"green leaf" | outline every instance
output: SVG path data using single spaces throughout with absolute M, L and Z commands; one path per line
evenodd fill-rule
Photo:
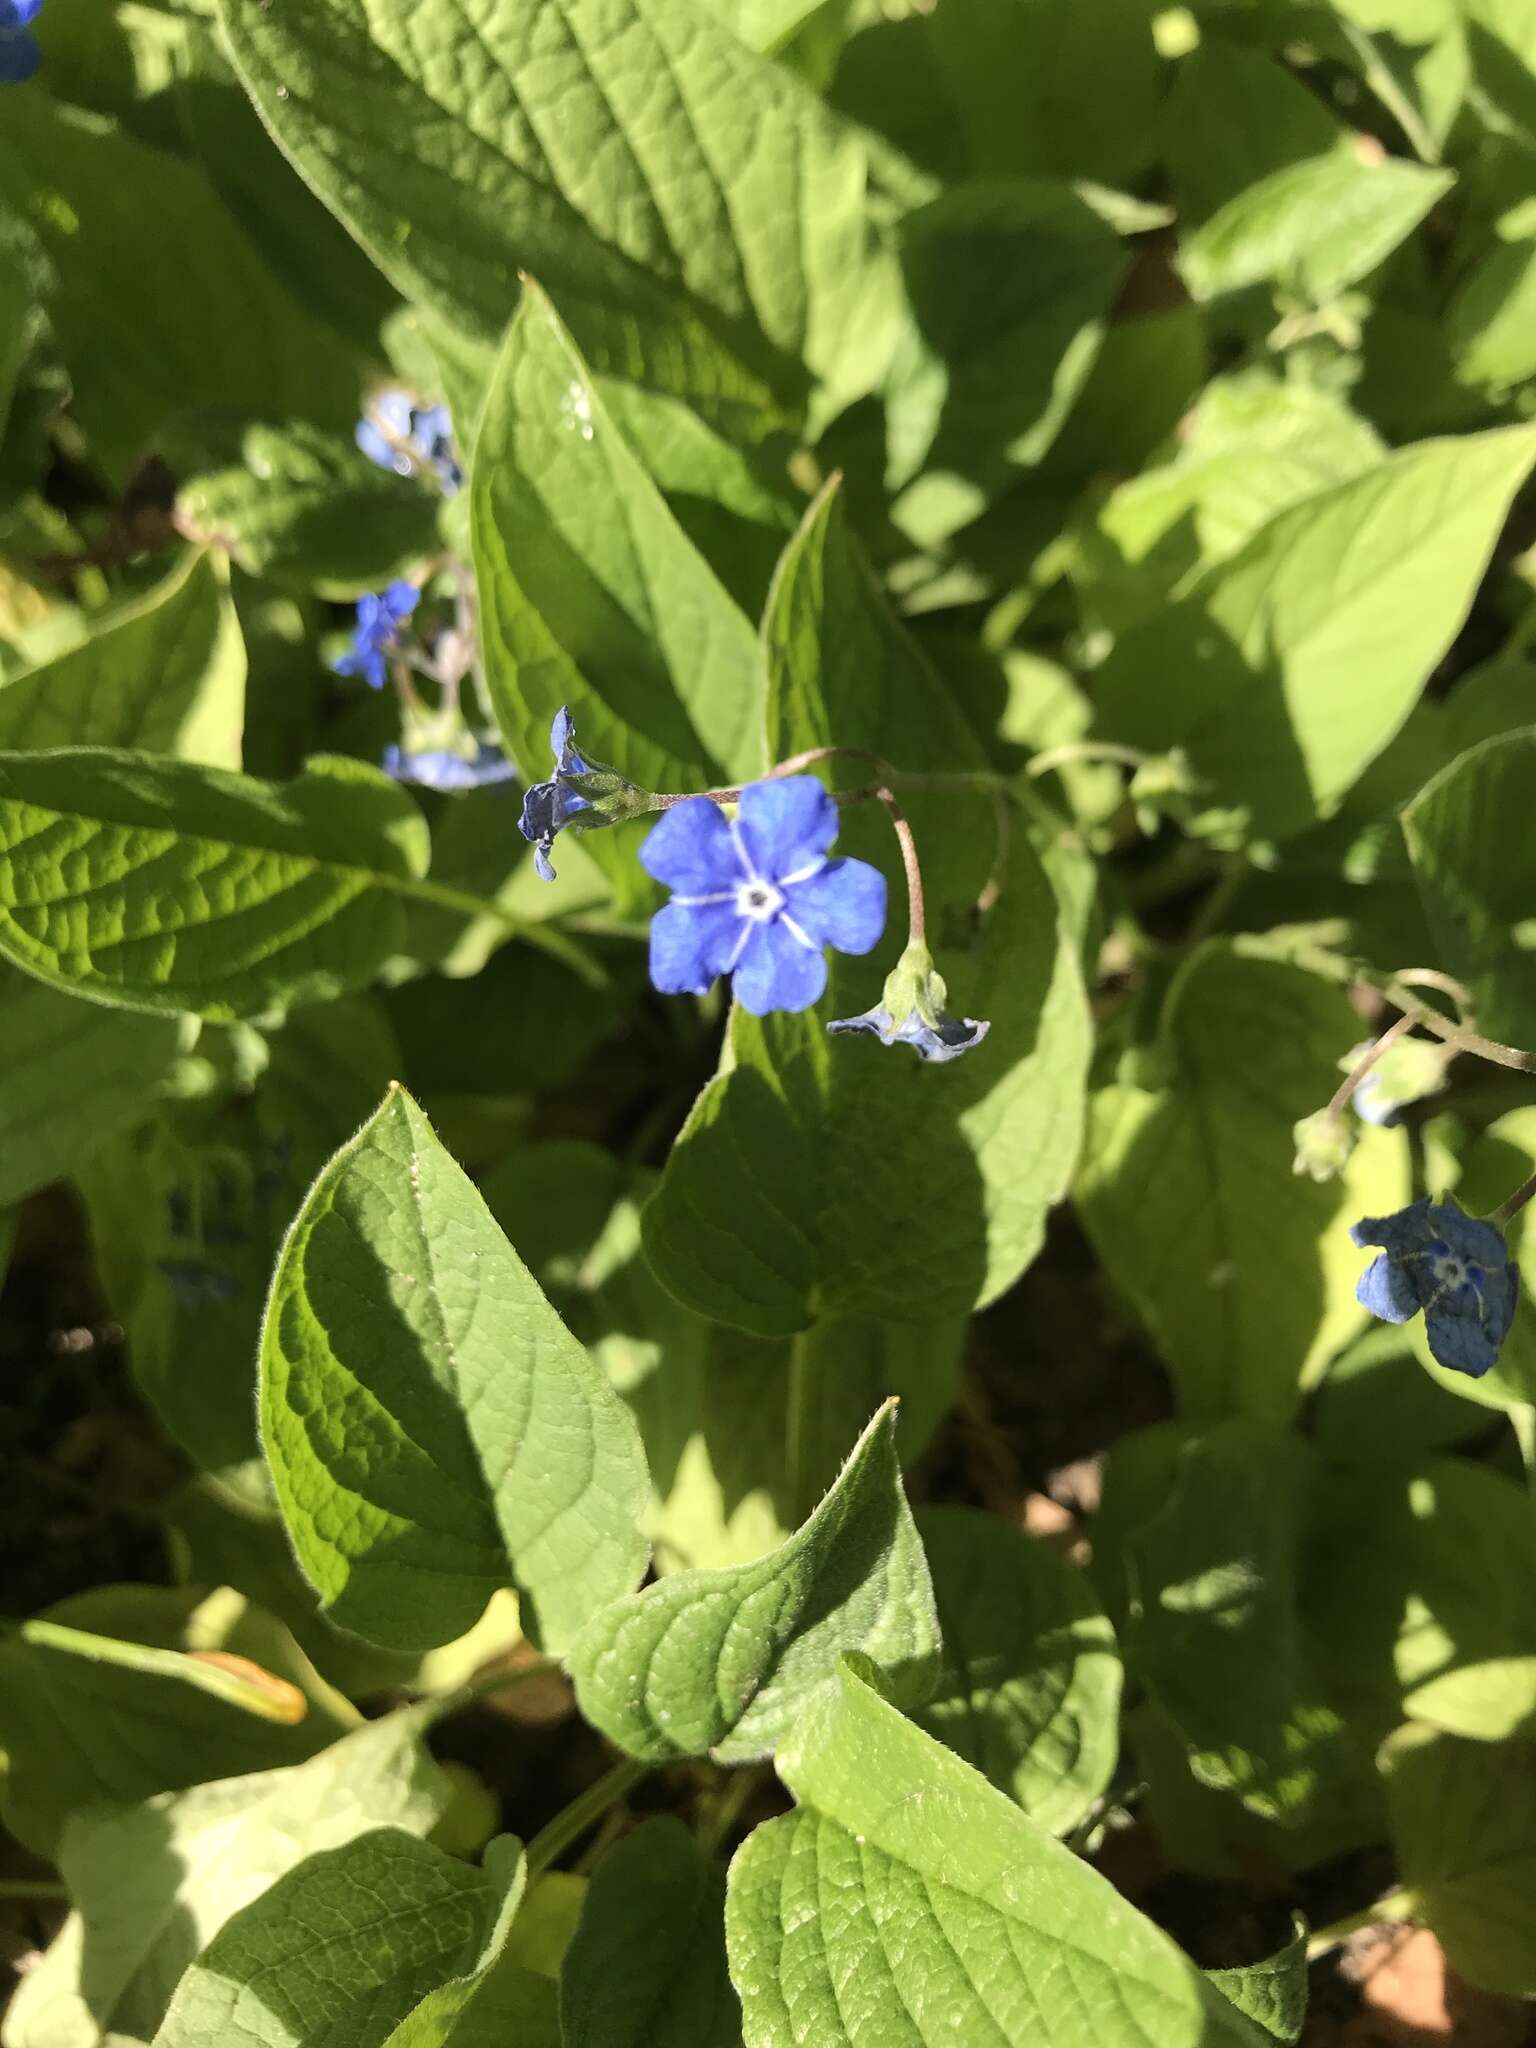
M 1515 428 L 1428 442 L 1400 451 L 1356 478 L 1293 504 L 1262 526 L 1235 556 L 1210 568 L 1174 605 L 1122 636 L 1095 679 L 1105 732 L 1156 751 L 1183 744 L 1216 807 L 1236 809 L 1255 837 L 1283 839 L 1335 810 L 1350 786 L 1401 725 L 1465 618 L 1515 492 L 1536 460 L 1536 429 Z M 1181 678 L 1176 694 L 1162 686 L 1170 674 Z
M 1536 865 L 1530 829 L 1530 795 L 1536 770 L 1536 728 L 1486 741 L 1456 758 L 1402 812 L 1402 823 L 1421 899 L 1443 964 L 1471 988 L 1480 1031 L 1522 1046 L 1536 1038 Z
M 297 415 L 346 429 L 355 411 L 357 372 L 348 354 L 274 279 L 195 166 L 131 138 L 110 121 L 62 105 L 41 92 L 9 95 L 0 147 L 0 199 L 28 219 L 59 273 L 49 312 L 73 385 L 72 411 L 89 437 L 92 455 L 117 482 L 126 477 L 169 415 L 198 405 Z M 188 277 L 207 280 L 210 288 L 188 291 Z
M 1209 1979 L 1239 2009 L 1274 2039 L 1292 2048 L 1300 2041 L 1306 2020 L 1308 2001 L 1307 1929 L 1298 1915 L 1296 1933 L 1291 1941 L 1273 1955 L 1255 1964 L 1206 1971 Z
M 822 1021 L 862 1011 L 878 998 L 880 966 L 833 958 L 828 999 L 819 1012 L 758 1018 L 734 1012 L 723 1069 L 696 1103 L 644 1219 L 645 1251 L 667 1288 L 697 1312 L 763 1335 L 785 1335 L 844 1316 L 925 1323 L 964 1313 L 1004 1292 L 1032 1258 L 1077 1154 L 1088 1029 L 1075 950 L 1027 834 L 1014 829 L 996 903 L 978 929 L 974 908 L 1001 854 L 991 795 L 902 787 L 923 864 L 929 935 L 955 1011 L 991 1020 L 989 1038 L 962 1060 L 938 1069 L 859 1037 L 829 1041 Z M 771 759 L 828 744 L 870 750 L 907 769 L 972 772 L 983 765 L 979 748 L 933 672 L 885 608 L 832 488 L 819 499 L 783 560 L 765 628 L 770 667 L 768 746 Z M 896 907 L 903 885 L 888 821 L 878 806 L 845 809 L 840 848 L 885 867 Z
M 1182 1412 L 1197 1418 L 1244 1412 L 1283 1421 L 1341 1344 L 1366 1320 L 1353 1295 L 1361 1259 L 1347 1232 L 1359 1215 L 1389 1213 L 1410 1199 L 1403 1134 L 1366 1128 L 1342 1178 L 1324 1185 L 1294 1174 L 1292 1125 L 1330 1100 L 1340 1078 L 1337 1061 L 1360 1034 L 1343 990 L 1292 964 L 1214 942 L 1195 952 L 1170 984 L 1155 1044 L 1135 1068 L 1094 1097 L 1087 1151 L 1076 1194 L 1080 1214 L 1110 1275 L 1141 1313 L 1174 1377 Z
M 7 968 L 0 970 L 0 1207 L 78 1168 L 88 1156 L 142 1118 L 146 1099 L 165 1076 L 175 1058 L 191 1049 L 197 1027 L 188 1019 L 123 1016 L 61 994 Z
M 155 2040 L 157 2048 L 196 2048 L 237 2037 L 245 2048 L 302 2048 L 320 2038 L 349 2044 L 349 2048 L 380 2048 L 388 2036 L 445 1978 L 465 1970 L 479 1947 L 490 1891 L 479 1873 L 401 1829 L 386 1826 L 309 1856 L 225 1924 L 181 1980 Z
M 239 627 L 225 585 L 209 557 L 191 552 L 153 591 L 105 616 L 78 648 L 13 677 L 0 690 L 0 748 L 29 750 L 82 744 L 140 748 L 217 768 L 239 769 L 245 706 L 246 654 Z
M 1461 279 L 1445 314 L 1447 335 L 1459 380 L 1499 402 L 1518 388 L 1536 378 L 1536 342 L 1531 338 L 1536 321 L 1536 238 L 1499 243 L 1471 267 Z
M 341 994 L 371 981 L 400 940 L 401 894 L 426 868 L 426 829 L 412 802 L 387 778 L 357 761 L 324 758 L 281 787 L 200 766 L 117 750 L 80 748 L 35 754 L 0 753 L 0 954 L 57 988 L 117 1007 L 159 1013 L 187 1011 L 215 1021 L 257 1016 Z
M 556 1315 L 475 1190 L 407 1093 L 395 1087 L 370 1121 L 322 1172 L 292 1227 L 277 1266 L 261 1341 L 261 1429 L 281 1506 L 302 1567 L 333 1621 L 387 1647 L 415 1650 L 446 1642 L 469 1627 L 509 1571 L 521 1594 L 530 1635 L 559 1649 L 602 1603 L 633 1587 L 645 1567 L 646 1468 L 632 1419 Z
M 1259 1818 L 1293 1828 L 1324 1813 L 1339 1822 L 1346 1809 L 1374 1806 L 1367 1756 L 1333 1703 L 1301 1610 L 1301 1557 L 1319 1474 L 1315 1455 L 1300 1438 L 1267 1424 L 1245 1419 L 1219 1425 L 1183 1450 L 1166 1506 L 1134 1534 L 1128 1550 L 1140 1608 L 1127 1647 L 1128 1658 L 1161 1713 L 1180 1731 L 1196 1781 L 1234 1796 Z
M 1414 1916 L 1425 1920 L 1441 1941 L 1452 1967 L 1474 1985 L 1519 1997 L 1536 1997 L 1536 1743 L 1493 1744 L 1406 1730 L 1383 1751 L 1389 1813 L 1402 1881 Z
M 567 1660 L 583 1715 L 628 1754 L 656 1762 L 709 1752 L 724 1763 L 764 1757 L 836 1678 L 838 1658 L 846 1650 L 861 1650 L 916 1692 L 931 1684 L 940 1644 L 928 1571 L 902 1487 L 894 1444 L 895 1402 L 872 1420 L 822 1504 L 782 1547 L 755 1563 L 725 1569 L 681 1571 L 596 1613 L 570 1648 Z
M 276 15 L 253 0 L 225 0 L 220 12 L 236 63 L 276 139 L 400 289 L 483 340 L 501 333 L 521 270 L 536 276 L 556 297 L 596 367 L 696 402 L 707 418 L 736 413 L 747 438 L 756 438 L 779 398 L 798 403 L 807 367 L 846 400 L 869 388 L 890 345 L 877 305 L 891 297 L 894 275 L 868 207 L 869 147 L 790 72 L 748 52 L 711 13 L 680 0 L 624 0 L 617 11 L 588 0 L 555 0 L 474 23 L 440 1 L 394 0 L 364 16 L 346 0 L 322 0 Z
M 530 781 L 550 772 L 550 722 L 563 704 L 571 707 L 581 749 L 648 789 L 674 790 L 746 777 L 759 765 L 762 660 L 754 630 L 695 550 L 608 415 L 568 334 L 543 295 L 530 287 L 508 333 L 478 433 L 471 480 L 474 546 L 490 688 L 509 748 Z M 626 829 L 615 843 L 601 833 L 583 843 L 604 866 L 634 873 L 633 838 Z
M 68 1823 L 57 1858 L 75 1907 L 43 1960 L 19 1988 L 7 2014 L 5 2048 L 116 2048 L 124 2039 L 146 2041 L 153 2035 L 184 1972 L 228 1920 L 308 1856 L 336 1847 L 373 1828 L 396 1826 L 425 1834 L 449 1804 L 449 1782 L 420 1743 L 433 1709 L 403 1710 L 366 1725 L 299 1766 L 213 1781 L 131 1806 L 100 1806 Z
M 528 1873 L 520 1842 L 512 1836 L 499 1836 L 487 1846 L 484 1870 L 501 1897 L 482 1946 L 464 1973 L 436 1986 L 390 2031 L 380 2048 L 480 2048 L 545 2048 L 560 2048 L 556 1986 L 531 1968 L 532 1950 L 522 1923 Z
M 1271 175 L 1306 159 L 1318 158 L 1346 140 L 1345 131 L 1323 103 L 1276 55 L 1208 37 L 1178 63 L 1164 110 L 1163 132 L 1168 174 L 1180 220 L 1188 226 L 1201 223 Z
M 340 597 L 379 587 L 407 563 L 432 551 L 436 543 L 436 500 L 424 486 L 377 466 L 352 444 L 299 420 L 279 426 L 252 423 L 242 431 L 237 458 L 230 466 L 192 476 L 180 485 L 175 514 L 179 529 L 193 539 L 222 549 L 251 575 Z
M 253 1614 L 241 1630 L 213 1629 L 203 1609 L 204 1592 L 142 1587 L 100 1587 L 55 1604 L 0 1644 L 0 1744 L 10 1765 L 3 1781 L 6 1826 L 38 1854 L 52 1856 L 69 1816 L 99 1802 L 132 1802 L 238 1771 L 262 1770 L 310 1757 L 339 1731 L 325 1712 L 305 1712 L 301 1693 L 284 1710 L 299 1713 L 297 1721 L 268 1720 L 198 1687 L 184 1651 L 222 1651 L 297 1664 L 292 1645 L 269 1618 Z M 149 1647 L 141 1668 L 91 1655 L 88 1646 L 97 1636 Z
M 1096 1873 L 961 1761 L 899 1715 L 847 1666 L 827 1709 L 807 1719 L 777 1765 L 798 1802 L 795 1813 L 758 1828 L 734 1858 L 728 1879 L 727 1936 L 733 1980 L 743 2001 L 746 2037 L 758 2048 L 836 2041 L 854 2048 L 937 2048 L 960 2040 L 989 2048 L 1036 2038 L 1057 2048 L 1236 2048 L 1263 2040 L 1162 1932 Z
M 1322 305 L 1377 267 L 1413 230 L 1455 181 L 1453 174 L 1381 155 L 1374 142 L 1356 149 L 1336 150 L 1276 170 L 1230 200 L 1183 243 L 1178 265 L 1193 296 L 1202 302 L 1266 282 Z
M 680 1820 L 665 1816 L 643 1823 L 603 1860 L 591 1883 L 583 1916 L 565 1959 L 561 1979 L 561 2027 L 565 2048 L 741 2048 L 740 2008 L 728 1974 L 724 1938 L 724 1877 L 703 1855 Z
M 915 1720 L 1013 1798 L 1032 1819 L 1055 1834 L 1066 1834 L 1082 1821 L 1109 1784 L 1117 1758 L 1121 1668 L 1113 1630 L 1086 1576 L 1042 1542 L 972 1508 L 935 1507 L 922 1510 L 917 1523 L 931 1571 L 943 1648 L 941 1672 L 933 1694 L 914 1714 Z

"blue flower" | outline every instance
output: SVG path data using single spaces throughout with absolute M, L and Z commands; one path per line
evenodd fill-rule
M 469 757 L 447 748 L 431 748 L 411 753 L 394 744 L 386 748 L 382 762 L 385 772 L 398 781 L 446 793 L 515 780 L 517 770 L 496 745 L 477 740 L 475 754 Z
M 751 1014 L 805 1010 L 821 996 L 828 976 L 823 947 L 853 954 L 866 954 L 879 942 L 886 920 L 886 884 L 881 872 L 860 859 L 827 857 L 838 830 L 839 808 L 815 777 L 801 776 L 759 782 L 743 789 L 734 822 L 709 797 L 688 798 L 668 810 L 642 843 L 638 856 L 649 873 L 676 893 L 650 927 L 651 982 L 663 993 L 704 993 L 720 974 L 734 975 L 734 995 Z
M 873 1034 L 885 1045 L 910 1045 L 925 1062 L 947 1062 L 980 1045 L 990 1029 L 988 1021 L 956 1017 L 947 1010 L 947 988 L 922 940 L 911 940 L 886 982 L 880 1004 L 855 1016 L 827 1022 L 828 1034 Z
M 519 825 L 524 837 L 535 843 L 535 867 L 542 880 L 553 881 L 556 875 L 549 857 L 555 836 L 580 813 L 591 809 L 589 800 L 569 785 L 569 776 L 597 772 L 576 749 L 574 723 L 568 709 L 563 706 L 552 721 L 551 746 L 555 756 L 555 774 L 547 781 L 531 785 L 526 792 Z
M 1512 1322 L 1518 1298 L 1519 1271 L 1510 1261 L 1502 1232 L 1490 1222 L 1469 1218 L 1453 1200 L 1435 1203 L 1426 1197 L 1389 1216 L 1363 1219 L 1350 1229 L 1355 1244 L 1384 1247 L 1357 1284 L 1357 1298 L 1371 1313 L 1391 1323 L 1402 1323 L 1423 1309 L 1430 1352 L 1443 1367 L 1477 1377 L 1491 1369 Z
M 394 386 L 373 394 L 367 414 L 354 429 L 357 446 L 374 463 L 408 478 L 424 467 L 432 469 L 446 494 L 453 494 L 462 484 L 462 474 L 456 458 L 451 417 L 444 404 L 418 409 L 407 391 Z
M 394 581 L 381 593 L 367 593 L 358 601 L 352 649 L 332 664 L 336 674 L 361 676 L 374 689 L 383 689 L 386 679 L 386 654 L 396 642 L 400 625 L 414 609 L 420 596 L 416 587 L 405 581 Z
M 35 74 L 40 65 L 40 49 L 35 39 L 28 31 L 29 25 L 40 12 L 43 0 L 0 0 L 0 84 L 25 82 Z

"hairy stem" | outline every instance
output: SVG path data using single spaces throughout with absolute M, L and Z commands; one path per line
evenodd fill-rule
M 526 1850 L 527 1868 L 530 1879 L 551 1866 L 581 1836 L 619 1802 L 652 1768 L 649 1764 L 624 1758 L 584 1791 L 532 1838 Z
M 1400 1889 L 1355 1914 L 1346 1917 L 1315 1931 L 1308 1939 L 1307 1960 L 1314 1960 L 1339 1946 L 1354 1933 L 1381 1923 L 1402 1921 L 1413 1917 L 1416 1907 L 1415 1894 L 1405 1889 Z

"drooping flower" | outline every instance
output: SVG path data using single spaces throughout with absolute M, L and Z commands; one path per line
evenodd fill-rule
M 40 49 L 29 27 L 41 10 L 42 0 L 0 0 L 0 84 L 22 83 L 34 76 L 40 65 Z
M 1359 1083 L 1350 1100 L 1361 1119 L 1376 1126 L 1391 1126 L 1400 1121 L 1400 1109 L 1437 1091 L 1444 1085 L 1448 1059 L 1445 1047 L 1420 1038 L 1406 1037 L 1389 1048 Z M 1340 1063 L 1340 1070 L 1349 1074 L 1371 1050 L 1371 1040 L 1355 1046 Z
M 568 708 L 563 706 L 552 721 L 550 740 L 556 762 L 552 777 L 527 788 L 519 824 L 523 836 L 535 844 L 535 869 L 546 882 L 555 880 L 555 871 L 549 858 L 555 836 L 565 828 L 584 830 L 612 824 L 659 808 L 656 799 L 610 766 L 587 759 L 577 748 L 574 721 Z
M 414 611 L 420 592 L 409 582 L 397 580 L 380 593 L 367 593 L 357 602 L 352 648 L 332 664 L 336 674 L 361 676 L 373 689 L 383 689 L 387 676 L 387 653 L 396 643 L 401 623 Z
M 956 1017 L 947 1010 L 947 985 L 935 968 L 926 944 L 911 940 L 885 984 L 880 1004 L 856 1016 L 828 1021 L 828 1033 L 875 1035 L 883 1045 L 908 1045 L 926 1062 L 948 1062 L 980 1045 L 991 1027 L 988 1021 Z
M 1343 1171 L 1355 1149 L 1356 1135 L 1346 1118 L 1331 1108 L 1323 1108 L 1293 1125 L 1294 1150 L 1293 1173 L 1307 1175 L 1319 1184 L 1334 1179 Z
M 484 741 L 472 741 L 475 751 L 467 755 L 442 746 L 412 752 L 393 744 L 386 748 L 382 761 L 385 772 L 401 783 L 425 787 L 442 792 L 453 792 L 515 780 L 517 771 L 498 746 Z
M 1431 1353 L 1443 1367 L 1479 1378 L 1492 1367 L 1510 1327 L 1518 1300 L 1519 1270 L 1510 1260 L 1502 1232 L 1492 1223 L 1468 1217 L 1453 1199 L 1437 1203 L 1426 1197 L 1389 1216 L 1362 1219 L 1350 1229 L 1356 1245 L 1383 1247 L 1357 1284 L 1357 1299 L 1373 1314 L 1390 1323 L 1405 1322 L 1422 1309 Z
M 452 494 L 463 482 L 456 456 L 451 417 L 444 404 L 420 408 L 405 389 L 390 386 L 375 393 L 369 401 L 368 410 L 355 429 L 357 447 L 374 463 L 405 477 L 416 475 L 421 468 L 431 468 L 445 493 Z
M 760 781 L 743 789 L 734 821 L 709 797 L 691 797 L 667 810 L 640 847 L 639 858 L 648 872 L 675 892 L 653 921 L 650 939 L 651 982 L 663 993 L 704 993 L 719 975 L 732 975 L 735 996 L 751 1014 L 803 1010 L 818 1001 L 827 981 L 824 948 L 864 955 L 879 942 L 886 920 L 886 884 L 880 871 L 862 860 L 828 856 L 839 826 L 838 807 L 824 786 L 812 776 Z

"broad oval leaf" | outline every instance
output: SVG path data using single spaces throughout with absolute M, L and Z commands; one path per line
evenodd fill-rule
M 932 1507 L 919 1512 L 918 1525 L 933 1581 L 943 1647 L 941 1670 L 933 1694 L 912 1717 L 1009 1795 L 1040 1825 L 1063 1835 L 1079 1824 L 1108 1785 L 1117 1760 L 1121 1667 L 1113 1629 L 1086 1575 L 1043 1543 L 974 1508 Z
M 703 1854 L 681 1820 L 663 1816 L 643 1823 L 606 1856 L 592 1879 L 581 1919 L 561 1969 L 560 2014 L 563 2048 L 741 2048 L 740 2006 L 729 1979 L 724 1937 L 724 1874 Z
M 53 987 L 126 1009 L 163 1013 L 187 1011 L 215 1021 L 262 1016 L 344 993 L 373 979 L 403 931 L 400 892 L 424 872 L 428 848 L 421 814 L 393 783 L 358 761 L 314 761 L 303 775 L 281 786 L 194 765 L 116 750 L 81 748 L 33 754 L 0 753 L 0 953 Z
M 777 1763 L 798 1810 L 757 1829 L 733 1860 L 728 1881 L 726 1939 L 752 2048 L 789 2048 L 835 2040 L 852 2048 L 948 2048 L 957 2041 L 993 2048 L 1037 2040 L 1054 2048 L 1257 2048 L 1264 2040 L 1157 1927 L 1092 1869 L 953 1754 L 908 1722 L 847 1665 L 824 1712 L 810 1716 Z
M 82 744 L 138 748 L 220 768 L 239 769 L 245 706 L 246 652 L 230 597 L 210 557 L 192 551 L 152 592 L 104 617 L 80 646 L 34 669 L 17 674 L 0 689 L 0 748 L 26 750 Z
M 1399 451 L 1355 478 L 1290 505 L 1262 527 L 1233 557 L 1210 568 L 1175 604 L 1123 635 L 1094 679 L 1105 732 L 1153 751 L 1184 745 L 1210 805 L 1230 826 L 1233 812 L 1256 839 L 1284 839 L 1328 815 L 1400 727 L 1466 616 L 1515 493 L 1536 461 L 1536 429 L 1520 427 L 1421 443 Z
M 916 1693 L 931 1687 L 940 1640 L 928 1570 L 904 1494 L 894 1445 L 895 1402 L 873 1419 L 827 1496 L 797 1532 L 767 1557 L 740 1567 L 682 1570 L 596 1614 L 571 1647 L 567 1660 L 583 1715 L 628 1754 L 654 1761 L 709 1752 L 725 1763 L 764 1757 L 835 1679 L 840 1654 L 858 1649 Z
M 1536 727 L 1478 744 L 1445 767 L 1402 812 L 1402 823 L 1421 900 L 1442 961 L 1472 990 L 1480 1032 L 1524 1046 L 1536 1039 L 1536 848 L 1531 829 L 1532 792 L 1536 789 Z
M 476 1191 L 409 1096 L 396 1086 L 366 1126 L 322 1170 L 280 1253 L 260 1343 L 260 1425 L 280 1504 L 302 1568 L 336 1623 L 392 1649 L 425 1649 L 454 1639 L 477 1620 L 492 1591 L 510 1575 L 523 1599 L 528 1632 L 557 1649 L 604 1603 L 634 1586 L 645 1567 L 646 1468 L 632 1418 L 543 1296 Z
M 1323 1185 L 1294 1174 L 1292 1125 L 1330 1100 L 1340 1078 L 1337 1062 L 1359 1033 L 1344 993 L 1299 966 L 1258 956 L 1223 942 L 1206 946 L 1191 957 L 1172 982 L 1144 1080 L 1128 1075 L 1096 1095 L 1076 1202 L 1105 1267 L 1144 1317 L 1174 1377 L 1183 1411 L 1194 1418 L 1243 1413 L 1285 1419 L 1331 1355 L 1366 1319 L 1353 1293 L 1362 1261 L 1347 1232 L 1360 1215 L 1389 1213 L 1410 1198 L 1402 1132 L 1366 1128 L 1342 1179 Z

